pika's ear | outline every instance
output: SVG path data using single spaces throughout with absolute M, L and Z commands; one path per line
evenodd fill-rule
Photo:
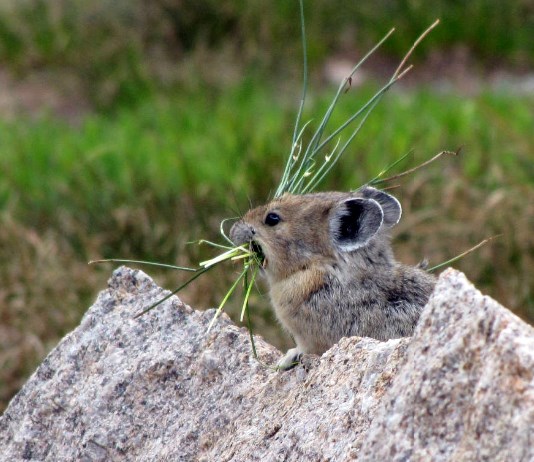
M 381 207 L 378 202 L 373 199 L 353 198 L 340 202 L 335 208 L 332 216 L 330 220 L 330 232 L 333 241 L 341 251 L 351 251 L 363 246 L 376 234 L 383 222 L 384 215 Z
M 402 207 L 398 200 L 393 196 L 380 190 L 367 186 L 365 186 L 358 191 L 364 198 L 372 199 L 378 202 L 383 210 L 384 216 L 383 220 L 385 226 L 392 227 L 398 223 L 402 214 Z

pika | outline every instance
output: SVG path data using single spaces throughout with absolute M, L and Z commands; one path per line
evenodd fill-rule
M 303 353 L 321 354 L 345 336 L 365 336 L 383 341 L 411 335 L 435 285 L 435 277 L 421 268 L 404 265 L 395 260 L 390 242 L 390 229 L 400 220 L 402 209 L 398 200 L 384 191 L 367 186 L 353 192 L 327 192 L 298 195 L 286 194 L 265 205 L 250 210 L 230 229 L 230 238 L 236 245 L 249 244 L 260 255 L 262 272 L 266 276 L 271 301 L 280 324 L 292 335 L 297 347 L 290 349 L 277 365 L 281 369 L 289 369 L 298 361 Z

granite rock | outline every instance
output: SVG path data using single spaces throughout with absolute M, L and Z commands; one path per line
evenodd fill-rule
M 321 357 L 305 356 L 301 365 L 285 373 L 271 368 L 281 353 L 259 337 L 254 338 L 260 361 L 252 357 L 249 334 L 222 315 L 208 334 L 206 330 L 215 310 L 196 312 L 174 296 L 146 315 L 134 318 L 142 309 L 167 294 L 142 272 L 122 267 L 115 271 L 108 286 L 75 329 L 49 354 L 0 418 L 0 460 L 81 461 L 190 461 L 336 461 L 353 460 L 376 461 L 534 460 L 534 330 L 493 300 L 480 294 L 459 271 L 447 270 L 441 276 L 413 337 L 382 342 L 356 337 L 343 339 Z

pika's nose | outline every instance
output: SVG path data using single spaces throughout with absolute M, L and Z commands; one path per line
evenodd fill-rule
M 251 242 L 255 234 L 255 229 L 243 221 L 239 221 L 234 224 L 230 230 L 229 236 L 232 241 L 235 245 L 240 245 L 245 244 Z

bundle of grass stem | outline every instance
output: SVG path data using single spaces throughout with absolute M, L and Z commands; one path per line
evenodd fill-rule
M 314 191 L 340 159 L 363 126 L 371 113 L 386 92 L 413 67 L 405 65 L 418 43 L 439 23 L 438 19 L 417 39 L 387 83 L 383 86 L 353 114 L 340 125 L 326 134 L 331 117 L 340 99 L 350 87 L 353 76 L 376 50 L 395 32 L 393 28 L 355 65 L 348 76 L 341 82 L 335 95 L 315 131 L 305 145 L 303 141 L 309 122 L 302 124 L 301 120 L 307 94 L 308 78 L 306 40 L 303 1 L 300 0 L 300 13 L 303 55 L 303 84 L 302 95 L 294 127 L 291 147 L 280 182 L 273 197 L 279 197 L 286 193 L 297 194 L 304 194 Z M 224 232 L 225 219 L 221 224 L 220 232 L 227 244 L 225 245 L 203 240 L 199 241 L 224 251 L 210 260 L 200 262 L 197 268 L 181 267 L 150 262 L 118 259 L 100 260 L 91 263 L 110 261 L 118 263 L 128 263 L 145 264 L 194 273 L 188 280 L 163 298 L 136 315 L 138 317 L 148 312 L 178 292 L 203 274 L 216 266 L 229 261 L 243 261 L 243 268 L 221 301 L 208 327 L 209 332 L 228 300 L 242 281 L 244 293 L 240 320 L 247 319 L 253 351 L 256 357 L 248 306 L 249 298 L 261 264 L 259 256 L 255 252 L 251 245 L 235 246 Z M 384 169 L 367 184 L 377 184 L 388 180 L 381 177 L 407 156 L 403 157 Z M 411 170 L 395 176 L 395 178 L 415 170 Z M 440 156 L 445 151 L 435 156 L 431 161 Z

